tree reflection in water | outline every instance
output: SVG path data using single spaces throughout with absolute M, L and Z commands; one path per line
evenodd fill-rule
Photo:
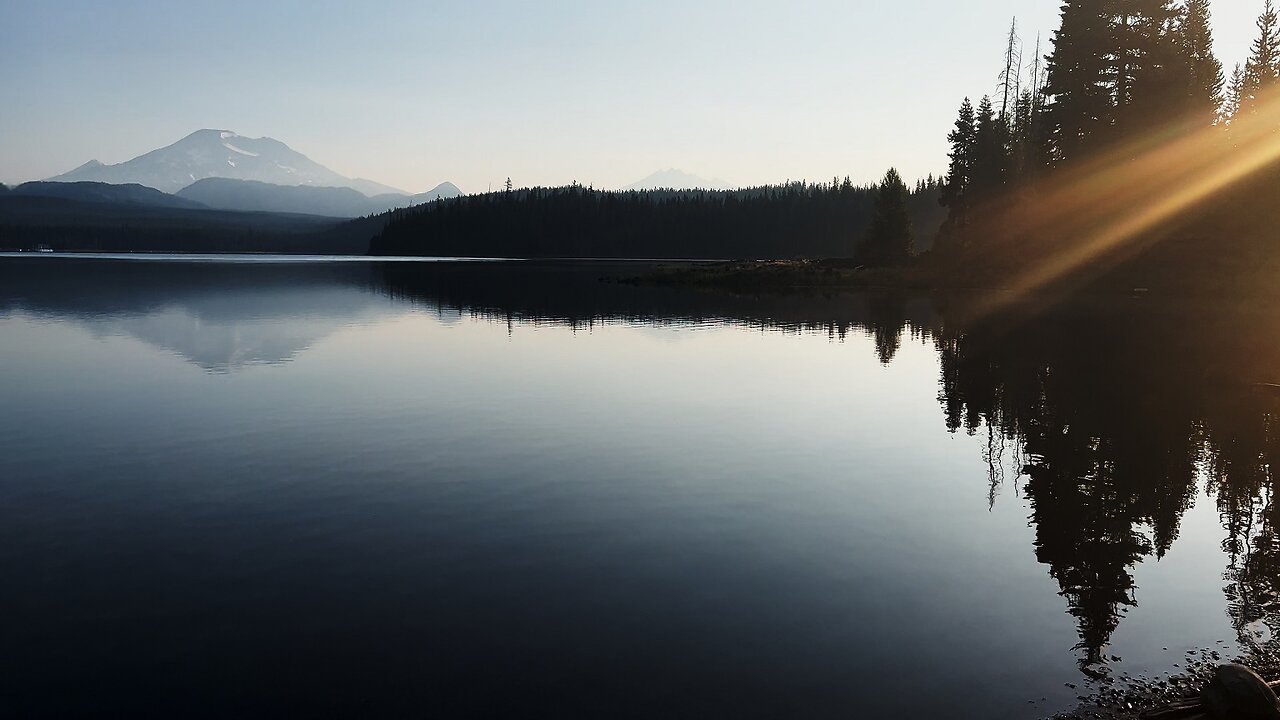
M 1269 385 L 1280 354 L 1280 325 L 1265 309 L 1248 303 L 1120 298 L 1008 308 L 995 315 L 974 315 L 965 297 L 922 299 L 891 293 L 754 297 L 668 288 L 638 289 L 600 282 L 594 274 L 554 277 L 553 270 L 498 270 L 512 274 L 504 282 L 476 281 L 469 270 L 391 268 L 386 279 L 389 292 L 483 315 L 577 325 L 613 321 L 689 322 L 726 321 L 787 331 L 823 331 L 836 340 L 855 332 L 870 336 L 880 362 L 892 363 L 905 337 L 933 342 L 940 360 L 939 400 L 950 432 L 983 433 L 988 502 L 994 505 L 1008 482 L 1029 502 L 1037 559 L 1046 566 L 1077 625 L 1080 669 L 1089 675 L 1105 673 L 1105 649 L 1124 615 L 1138 604 L 1133 569 L 1146 558 L 1162 558 L 1178 538 L 1182 519 L 1202 491 L 1216 502 L 1225 536 L 1227 609 L 1242 645 L 1263 654 L 1280 648 L 1280 513 L 1275 500 L 1275 418 L 1280 417 L 1280 391 Z
M 236 267 L 190 264 L 153 274 L 143 265 L 63 264 L 54 272 L 17 260 L 0 269 L 0 316 L 14 308 L 114 326 L 176 306 L 206 324 L 242 329 L 264 311 L 311 317 L 314 334 L 381 312 L 368 293 L 428 306 L 443 316 L 588 328 L 605 323 L 730 324 L 788 332 L 824 333 L 838 341 L 854 333 L 867 337 L 881 363 L 893 363 L 905 341 L 932 343 L 940 360 L 938 396 L 947 429 L 979 436 L 991 506 L 1010 489 L 1028 502 L 1037 560 L 1046 565 L 1077 627 L 1079 664 L 1090 675 L 1105 671 L 1104 651 L 1127 611 L 1137 605 L 1134 567 L 1147 558 L 1162 558 L 1178 539 L 1184 517 L 1198 497 L 1215 502 L 1223 533 L 1226 608 L 1242 646 L 1262 655 L 1280 655 L 1280 511 L 1276 499 L 1280 386 L 1280 318 L 1259 304 L 1106 297 L 1093 302 L 1007 308 L 998 315 L 975 315 L 965 297 L 928 298 L 887 292 L 753 296 L 619 282 L 644 268 L 617 264 L 567 267 L 553 263 L 401 264 Z M 144 340 L 176 348 L 195 363 L 202 356 L 172 338 L 134 333 Z M 284 362 L 313 342 L 310 335 L 269 358 Z
M 952 430 L 986 427 L 1025 453 L 1026 494 L 1031 506 L 1038 559 L 1047 565 L 1078 624 L 1081 669 L 1097 673 L 1104 660 L 1103 652 L 1125 611 L 1137 605 L 1132 567 L 1148 556 L 1163 557 L 1178 537 L 1181 520 L 1196 498 L 1199 481 L 1216 501 L 1226 538 L 1228 611 L 1243 645 L 1263 652 L 1278 619 L 1276 580 L 1280 575 L 1280 545 L 1275 536 L 1274 478 L 1272 473 L 1274 397 L 1260 391 L 1270 365 L 1260 349 L 1279 348 L 1274 328 L 1255 310 L 1225 303 L 1215 306 L 1160 306 L 1129 300 L 1108 306 L 1025 309 L 998 318 L 966 319 L 958 308 L 946 318 L 937 341 L 943 372 L 941 400 Z

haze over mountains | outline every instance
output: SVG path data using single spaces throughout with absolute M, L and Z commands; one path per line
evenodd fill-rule
M 725 181 L 717 179 L 707 179 L 673 168 L 658 171 L 634 183 L 623 188 L 623 190 L 658 190 L 663 189 L 686 190 L 696 189 L 713 190 L 730 190 L 736 188 Z
M 15 198 L 22 197 L 54 198 L 79 202 L 113 204 L 162 208 L 203 209 L 208 207 L 198 202 L 134 183 L 117 185 L 85 181 L 72 182 L 33 182 L 25 183 L 9 190 L 8 195 Z
M 349 187 L 287 186 L 256 181 L 224 178 L 205 178 L 182 189 L 175 195 L 215 209 L 260 212 L 297 213 L 349 218 L 371 215 L 432 201 L 438 198 L 451 198 L 461 194 L 455 185 L 445 182 L 428 192 L 415 195 L 387 193 L 369 197 Z
M 369 196 L 387 193 L 408 194 L 401 190 L 368 180 L 348 178 L 319 164 L 280 141 L 270 138 L 248 138 L 226 130 L 204 129 L 193 133 L 174 143 L 118 164 L 108 165 L 92 160 L 71 171 L 48 179 L 57 182 L 91 181 L 119 184 L 138 183 L 172 194 L 199 180 L 212 177 L 251 180 L 280 185 L 303 185 L 325 187 L 349 187 Z
M 306 214 L 348 218 L 375 214 L 462 194 L 454 184 L 445 182 L 430 191 L 413 195 L 367 179 L 345 177 L 272 138 L 248 138 L 226 130 L 206 129 L 192 133 L 177 142 L 115 165 L 105 165 L 95 160 L 45 182 L 23 184 L 28 195 L 48 197 L 54 196 L 97 202 L 129 202 L 171 206 L 202 207 L 220 210 Z M 106 186 L 153 188 L 173 199 L 169 202 L 136 193 L 126 200 L 122 194 Z

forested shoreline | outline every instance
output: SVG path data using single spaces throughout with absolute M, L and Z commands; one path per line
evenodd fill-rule
M 878 188 L 855 185 L 848 177 L 824 183 L 799 182 L 733 191 L 684 190 L 606 191 L 580 186 L 519 189 L 442 200 L 392 214 L 383 232 L 371 243 L 371 254 L 545 258 L 558 257 L 725 259 L 812 257 L 849 257 L 856 253 L 862 233 L 850 231 L 869 228 L 875 219 Z M 903 212 L 919 227 L 939 227 L 946 213 L 939 205 L 941 183 L 931 177 L 902 190 Z
M 1015 22 L 1009 30 L 996 92 L 964 99 L 948 138 L 951 147 L 946 174 L 907 186 L 892 169 L 877 186 L 859 186 L 846 179 L 824 184 L 797 183 L 742 191 L 605 192 L 579 186 L 502 191 L 438 202 L 394 214 L 371 247 L 373 254 L 533 257 L 634 257 L 746 259 L 844 259 L 863 267 L 913 267 L 912 276 L 937 284 L 1002 285 L 1021 291 L 1096 283 L 1188 288 L 1259 284 L 1280 271 L 1280 255 L 1271 248 L 1280 180 L 1280 27 L 1272 0 L 1263 3 L 1250 56 L 1228 75 L 1214 53 L 1210 0 L 1065 0 L 1059 28 L 1049 38 L 1023 45 Z
M 1018 34 L 1010 31 L 1000 95 L 964 100 L 949 137 L 951 149 L 942 195 L 949 212 L 933 252 L 922 262 L 974 285 L 1000 284 L 1022 292 L 1105 284 L 1167 290 L 1266 290 L 1280 265 L 1273 239 L 1277 219 L 1274 199 L 1280 190 L 1280 27 L 1272 0 L 1263 4 L 1249 58 L 1227 77 L 1214 53 L 1209 0 L 1072 0 L 1065 2 L 1050 53 L 1020 67 Z
M 534 258 L 626 258 L 821 261 L 822 285 L 894 277 L 912 285 L 1004 287 L 1020 292 L 1108 285 L 1118 288 L 1266 291 L 1280 270 L 1273 229 L 1280 224 L 1280 21 L 1273 0 L 1262 0 L 1250 54 L 1228 74 L 1215 54 L 1210 0 L 1064 0 L 1057 31 L 1024 44 L 1015 21 L 1004 35 L 1003 57 L 994 91 L 964 98 L 950 129 L 945 172 L 910 182 L 890 168 L 876 184 L 859 184 L 849 177 L 734 190 L 605 191 L 586 186 L 515 188 L 445 199 L 320 229 L 307 217 L 236 216 L 94 205 L 46 207 L 0 188 L 0 246 L 19 248 L 43 244 L 67 251 L 180 249 L 339 252 L 387 255 Z M 739 264 L 732 271 L 785 283 L 777 264 L 763 274 Z M 797 283 L 810 283 L 815 265 L 799 264 Z

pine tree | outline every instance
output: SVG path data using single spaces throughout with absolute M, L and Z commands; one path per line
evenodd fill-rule
M 970 205 L 975 206 L 989 200 L 1001 189 L 1005 182 L 1008 164 L 1007 143 L 1008 129 L 1003 120 L 996 116 L 990 96 L 984 96 L 980 102 L 975 115 L 974 148 L 970 187 Z
M 1113 95 L 1110 80 L 1113 75 L 1111 59 L 1112 45 L 1110 0 L 1064 0 L 1061 26 L 1054 36 L 1054 48 L 1047 60 L 1047 78 L 1043 93 L 1052 100 L 1049 111 L 1052 152 L 1056 160 L 1069 162 L 1085 155 L 1105 137 L 1114 115 Z
M 1251 54 L 1245 66 L 1238 115 L 1248 115 L 1253 113 L 1260 98 L 1272 92 L 1280 82 L 1280 27 L 1272 0 L 1266 0 L 1263 14 L 1256 20 L 1259 34 L 1251 46 Z
M 951 147 L 949 168 L 943 187 L 940 202 L 949 209 L 948 221 L 954 226 L 963 226 L 968 223 L 969 199 L 968 195 L 972 178 L 975 144 L 975 120 L 973 107 L 970 99 L 966 97 L 961 106 L 954 128 L 948 136 Z
M 907 203 L 909 195 L 907 188 L 896 168 L 889 168 L 877 189 L 875 197 L 875 213 L 866 238 L 860 249 L 861 262 L 871 265 L 898 265 L 907 261 L 912 253 L 912 232 Z
M 1213 53 L 1213 37 L 1211 27 L 1210 0 L 1186 0 L 1178 26 L 1178 33 L 1182 55 L 1187 65 L 1189 85 L 1188 103 L 1190 112 L 1210 125 L 1216 120 L 1223 101 L 1224 78 L 1222 64 Z
M 1246 82 L 1242 66 L 1238 62 L 1235 66 L 1227 86 L 1226 95 L 1221 115 L 1223 122 L 1229 125 L 1240 113 Z
M 1175 22 L 1181 13 L 1167 0 L 1116 0 L 1112 29 L 1113 44 L 1112 53 L 1118 129 L 1131 135 L 1143 136 L 1149 131 L 1181 116 L 1186 108 L 1191 71 Z

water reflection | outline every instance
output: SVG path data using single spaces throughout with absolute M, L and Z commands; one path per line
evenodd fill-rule
M 37 316 L 74 320 L 99 336 L 126 335 L 175 354 L 211 373 L 227 373 L 252 365 L 285 363 L 342 327 L 374 321 L 392 311 L 385 297 L 376 292 L 375 267 L 362 263 L 254 263 L 103 261 L 55 258 L 0 261 L 0 317 L 18 311 Z
M 610 324 L 679 326 L 730 325 L 759 330 L 824 334 L 838 342 L 853 333 L 868 336 L 880 363 L 892 363 L 907 342 L 932 344 L 939 360 L 938 397 L 946 429 L 980 436 L 987 470 L 986 503 L 995 505 L 1010 491 L 1028 503 L 1036 560 L 1046 567 L 1076 627 L 1078 666 L 1090 676 L 1106 673 L 1111 640 L 1138 600 L 1135 568 L 1146 559 L 1163 559 L 1181 536 L 1183 519 L 1199 497 L 1216 503 L 1226 561 L 1225 606 L 1241 645 L 1264 657 L 1280 650 L 1280 512 L 1275 502 L 1280 394 L 1271 386 L 1280 356 L 1280 322 L 1264 309 L 1236 305 L 1125 299 L 1083 305 L 1015 308 L 999 316 L 973 316 L 964 297 L 930 298 L 890 293 L 743 295 L 623 283 L 638 267 L 618 264 L 567 266 L 548 263 L 251 265 L 115 263 L 37 260 L 0 262 L 0 312 L 72 319 L 99 334 L 127 334 L 216 373 L 291 360 L 339 327 L 394 316 L 413 306 L 447 323 L 470 318 L 516 327 L 563 326 L 579 332 Z
M 1279 392 L 1272 384 L 1280 356 L 1280 321 L 1265 309 L 1235 303 L 1114 298 L 1094 302 L 1019 307 L 997 316 L 973 317 L 965 297 L 926 299 L 891 293 L 831 295 L 746 296 L 671 289 L 639 289 L 601 283 L 598 276 L 540 267 L 533 274 L 510 266 L 497 272 L 511 274 L 497 284 L 478 280 L 472 273 L 495 269 L 436 267 L 423 272 L 401 266 L 386 275 L 388 292 L 452 310 L 502 321 L 553 322 L 581 328 L 600 322 L 729 322 L 792 331 L 823 332 L 842 340 L 851 330 L 871 336 L 879 361 L 890 364 L 905 338 L 934 343 L 941 366 L 939 399 L 950 431 L 985 435 L 983 458 L 988 468 L 987 502 L 994 504 L 1007 482 L 1030 504 L 1036 557 L 1056 583 L 1078 628 L 1079 668 L 1092 678 L 1108 672 L 1107 648 L 1123 617 L 1139 604 L 1133 569 L 1146 558 L 1162 559 L 1179 537 L 1182 519 L 1203 491 L 1218 504 L 1227 558 L 1226 606 L 1241 645 L 1266 663 L 1280 647 L 1280 511 L 1274 500 Z
M 1280 347 L 1279 326 L 1260 310 L 1228 303 L 1207 304 L 1119 300 L 1106 305 L 1028 309 L 978 321 L 966 318 L 961 306 L 949 313 L 937 341 L 942 368 L 942 402 L 950 428 L 973 431 L 983 427 L 1009 441 L 1024 457 L 1025 493 L 1031 505 L 1038 560 L 1047 565 L 1078 624 L 1081 668 L 1093 674 L 1104 670 L 1105 650 L 1122 617 L 1137 604 L 1132 568 L 1147 557 L 1162 558 L 1179 537 L 1181 520 L 1196 499 L 1199 485 L 1217 501 L 1229 563 L 1226 589 L 1228 609 L 1242 645 L 1266 656 L 1270 649 L 1259 642 L 1279 618 L 1275 582 L 1280 577 L 1273 510 L 1276 397 L 1265 386 Z
M 749 295 L 629 282 L 653 268 L 649 264 L 600 262 L 586 266 L 572 266 L 555 263 L 509 263 L 415 266 L 395 263 L 384 268 L 385 290 L 393 297 L 425 303 L 434 310 L 507 323 L 564 325 L 576 329 L 588 329 L 598 324 L 644 324 L 690 326 L 730 324 L 786 332 L 824 333 L 841 341 L 852 331 L 873 337 L 880 362 L 891 363 L 905 336 L 919 340 L 938 328 L 940 319 L 930 298 L 890 292 L 858 293 L 826 292 Z

